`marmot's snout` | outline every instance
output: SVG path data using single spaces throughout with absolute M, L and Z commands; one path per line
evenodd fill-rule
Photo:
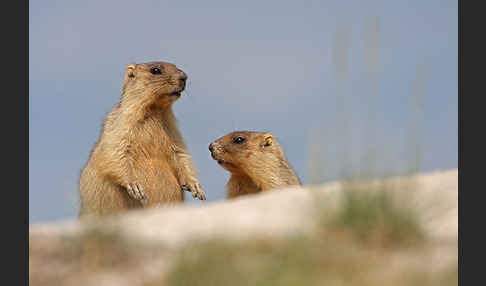
M 180 70 L 178 70 L 178 76 L 179 80 L 183 81 L 184 82 L 186 81 L 188 77 L 187 78 L 187 74 L 184 71 Z
M 178 70 L 177 74 L 177 78 L 180 82 L 183 90 L 185 87 L 187 78 L 188 78 L 186 73 L 181 70 Z
M 178 97 L 180 96 L 182 91 L 185 89 L 186 85 L 186 81 L 188 77 L 186 73 L 183 71 L 179 69 L 177 69 L 177 70 L 173 76 L 172 76 L 175 81 L 177 82 L 174 93 L 170 95 L 174 95 Z
M 211 154 L 212 158 L 216 160 L 217 158 L 215 156 L 215 152 L 216 154 L 215 149 L 216 148 L 215 144 L 216 146 L 215 142 L 213 142 L 209 144 L 209 148 L 208 148 Z
M 218 163 L 220 163 L 225 162 L 220 158 L 219 157 L 221 151 L 222 153 L 221 147 L 216 141 L 211 143 L 210 143 L 208 148 L 211 154 L 211 156 L 213 159 L 218 161 Z

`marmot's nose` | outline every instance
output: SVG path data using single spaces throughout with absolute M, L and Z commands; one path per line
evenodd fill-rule
M 209 143 L 209 151 L 213 152 L 214 149 L 213 144 L 212 142 L 210 145 Z
M 185 81 L 186 81 L 188 77 L 187 77 L 186 73 L 181 70 L 179 70 L 179 79 Z

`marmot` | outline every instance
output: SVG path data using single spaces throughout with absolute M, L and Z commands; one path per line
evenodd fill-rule
M 127 66 L 120 100 L 105 118 L 100 138 L 92 150 L 88 161 L 81 173 L 79 184 L 80 202 L 80 217 L 87 215 L 107 215 L 134 208 L 180 202 L 184 200 L 183 191 L 190 191 L 193 196 L 205 201 L 206 196 L 200 185 L 185 144 L 177 126 L 177 122 L 172 110 L 172 105 L 180 96 L 185 87 L 187 75 L 173 64 L 162 62 L 150 62 L 141 64 L 132 64 Z
M 227 184 L 227 198 L 230 199 L 242 195 L 256 193 L 282 187 L 294 185 L 302 185 L 294 171 L 287 161 L 280 145 L 274 138 L 272 134 L 259 132 L 245 131 L 235 131 L 224 136 L 211 143 L 209 146 L 212 158 L 218 162 L 220 166 L 227 170 L 232 174 Z

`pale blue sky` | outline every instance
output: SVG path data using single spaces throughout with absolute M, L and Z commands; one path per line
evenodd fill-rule
M 325 155 L 323 181 L 337 178 L 336 168 L 341 163 L 336 150 L 345 146 L 353 154 L 358 154 L 370 133 L 366 128 L 366 114 L 375 113 L 378 123 L 374 124 L 376 149 L 384 152 L 379 157 L 392 164 L 399 172 L 410 158 L 408 132 L 414 114 L 412 108 L 413 83 L 418 67 L 424 66 L 424 119 L 421 124 L 421 171 L 457 168 L 457 66 L 457 1 L 441 0 L 415 1 L 30 1 L 29 44 L 29 185 L 29 222 L 36 222 L 77 217 L 77 183 L 79 175 L 99 134 L 103 118 L 119 98 L 125 64 L 157 60 L 171 62 L 183 69 L 189 76 L 187 92 L 173 106 L 182 131 L 199 171 L 199 178 L 210 201 L 224 199 L 224 188 L 229 175 L 210 158 L 207 146 L 211 141 L 233 130 L 271 131 L 282 144 L 289 160 L 304 183 L 310 182 L 310 135 L 322 131 L 319 147 Z M 379 103 L 370 107 L 370 91 L 373 85 L 364 66 L 364 34 L 366 21 L 378 17 L 380 25 L 380 42 Z M 343 89 L 338 89 L 333 68 L 333 44 L 337 29 L 348 31 L 348 78 Z M 350 120 L 351 138 L 343 136 L 338 102 L 344 94 L 345 114 Z M 203 204 L 208 202 L 197 202 L 186 196 L 189 204 Z

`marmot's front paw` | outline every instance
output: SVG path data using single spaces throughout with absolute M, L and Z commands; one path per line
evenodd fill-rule
M 140 201 L 142 204 L 146 204 L 147 202 L 147 197 L 144 192 L 141 186 L 137 183 L 130 183 L 125 186 L 125 187 L 129 195 L 130 196 L 135 199 Z
M 187 191 L 192 193 L 192 197 L 195 198 L 197 197 L 200 200 L 206 200 L 206 196 L 204 191 L 203 191 L 199 181 L 195 180 L 195 181 L 188 183 L 183 183 L 181 186 L 181 187 L 183 191 Z

